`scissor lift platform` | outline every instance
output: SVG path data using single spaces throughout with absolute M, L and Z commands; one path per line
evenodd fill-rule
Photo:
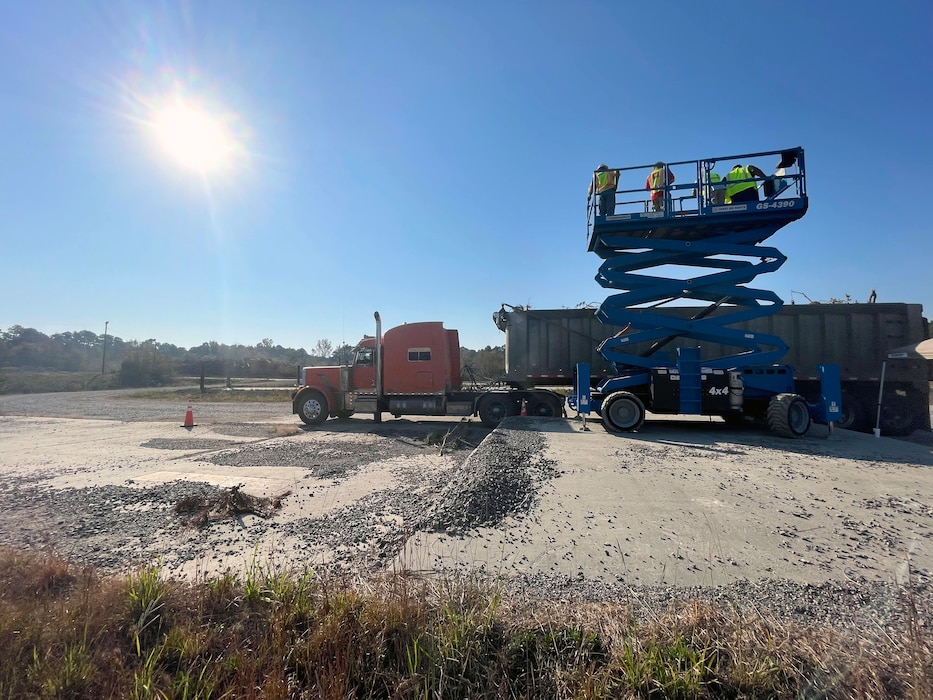
M 805 196 L 776 200 L 782 203 L 780 208 L 764 208 L 765 202 L 710 207 L 708 212 L 690 211 L 668 215 L 663 213 L 623 214 L 608 216 L 595 216 L 590 233 L 588 251 L 596 254 L 603 259 L 613 256 L 619 248 L 616 240 L 636 238 L 660 240 L 705 241 L 722 236 L 729 236 L 732 242 L 739 241 L 749 244 L 757 244 L 767 239 L 782 227 L 804 216 L 808 203 Z M 753 235 L 734 236 L 730 234 L 749 234 Z M 628 242 L 622 247 L 629 248 Z

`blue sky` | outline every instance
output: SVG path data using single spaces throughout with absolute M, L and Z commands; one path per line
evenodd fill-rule
M 319 339 L 352 344 L 373 329 L 372 312 L 379 309 L 385 327 L 420 320 L 443 320 L 471 349 L 505 342 L 490 316 L 503 302 L 545 309 L 600 302 L 609 294 L 593 281 L 600 261 L 586 250 L 586 186 L 595 165 L 628 166 L 802 146 L 806 149 L 810 212 L 768 241 L 789 257 L 781 271 L 755 281 L 790 301 L 792 289 L 817 300 L 844 298 L 916 302 L 933 314 L 933 238 L 921 180 L 933 161 L 933 5 L 929 1 L 744 3 L 468 2 L 104 1 L 0 2 L 0 330 L 18 323 L 48 333 L 103 329 L 126 340 L 154 339 L 188 348 L 206 341 L 312 348 Z M 163 106 L 180 102 L 220 125 L 228 157 L 217 167 L 185 167 L 155 135 Z

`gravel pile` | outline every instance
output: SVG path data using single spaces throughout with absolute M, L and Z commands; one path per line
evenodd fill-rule
M 423 484 L 418 492 L 406 488 L 384 490 L 358 500 L 351 505 L 336 509 L 316 518 L 304 518 L 283 524 L 278 531 L 280 535 L 292 537 L 304 543 L 317 569 L 336 572 L 369 573 L 383 569 L 403 547 L 439 489 L 439 485 L 433 479 L 431 484 Z M 321 552 L 321 560 L 314 556 L 313 552 Z
M 192 452 L 222 450 L 202 457 L 206 462 L 236 467 L 303 467 L 311 477 L 337 484 L 376 462 L 391 462 L 401 487 L 386 488 L 319 517 L 284 520 L 274 513 L 269 519 L 243 518 L 218 534 L 217 522 L 200 529 L 190 527 L 189 518 L 173 511 L 179 501 L 214 498 L 220 491 L 210 483 L 179 481 L 153 486 L 134 484 L 52 489 L 41 484 L 56 475 L 52 472 L 33 471 L 29 477 L 0 477 L 0 497 L 9 506 L 0 512 L 0 545 L 51 550 L 80 564 L 90 564 L 105 572 L 121 571 L 157 558 L 175 565 L 210 554 L 211 548 L 253 549 L 274 529 L 276 537 L 292 537 L 304 544 L 312 561 L 314 552 L 329 550 L 330 564 L 343 570 L 377 570 L 399 551 L 413 530 L 421 524 L 451 478 L 451 470 L 461 466 L 472 450 L 490 431 L 469 425 L 458 428 L 457 439 L 445 442 L 442 466 L 428 473 L 405 466 L 413 457 L 438 456 L 445 437 L 421 428 L 394 429 L 385 427 L 370 432 L 364 445 L 348 441 L 261 441 L 246 444 L 214 438 L 152 438 L 141 445 L 155 449 Z M 173 542 L 171 549 L 165 552 L 165 542 Z
M 49 550 L 80 564 L 90 564 L 105 572 L 120 570 L 143 563 L 150 563 L 154 555 L 152 548 L 153 542 L 178 530 L 183 523 L 172 511 L 178 501 L 195 496 L 208 497 L 216 493 L 217 489 L 209 484 L 178 481 L 145 488 L 118 486 L 52 489 L 34 485 L 34 479 L 7 479 L 0 482 L 0 499 L 12 506 L 0 511 L 0 544 L 27 549 Z
M 524 515 L 536 504 L 540 485 L 558 474 L 554 462 L 544 457 L 545 440 L 540 432 L 532 428 L 501 428 L 489 436 L 462 465 L 441 494 L 439 501 L 422 523 L 422 529 L 447 532 L 453 534 L 481 526 L 494 527 L 501 524 L 505 518 Z
M 327 568 L 365 572 L 381 569 L 401 551 L 411 534 L 418 530 L 444 531 L 455 536 L 475 527 L 498 525 L 507 517 L 520 518 L 535 505 L 540 484 L 556 475 L 554 465 L 543 457 L 545 442 L 541 433 L 533 429 L 502 429 L 488 435 L 473 453 L 462 450 L 448 462 L 452 465 L 427 472 L 406 467 L 405 460 L 398 460 L 394 473 L 400 487 L 379 490 L 344 507 L 333 510 L 320 517 L 298 519 L 281 525 L 277 533 L 303 541 L 310 551 L 327 548 L 330 553 Z M 422 442 L 410 446 L 411 434 L 391 436 L 375 450 L 382 459 L 410 454 L 412 449 L 438 451 Z M 337 460 L 328 468 L 334 470 L 341 461 Z M 315 468 L 311 459 L 308 468 Z
M 215 450 L 236 445 L 236 441 L 219 439 L 203 438 L 184 438 L 180 439 L 168 438 L 154 438 L 142 443 L 141 446 L 155 449 L 168 450 L 191 451 L 200 451 Z

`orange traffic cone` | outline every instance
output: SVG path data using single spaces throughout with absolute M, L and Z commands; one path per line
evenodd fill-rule
M 183 425 L 180 427 L 189 428 L 193 427 L 197 424 L 194 423 L 192 407 L 191 403 L 191 399 L 189 399 L 187 409 L 185 416 Z
M 527 399 L 522 399 L 520 414 L 522 416 L 527 416 Z

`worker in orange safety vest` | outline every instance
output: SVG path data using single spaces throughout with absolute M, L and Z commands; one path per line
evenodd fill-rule
M 651 190 L 652 211 L 663 211 L 665 208 L 665 202 L 669 197 L 666 187 L 674 183 L 675 179 L 673 174 L 669 168 L 662 162 L 657 162 L 651 172 L 646 179 L 645 189 Z

